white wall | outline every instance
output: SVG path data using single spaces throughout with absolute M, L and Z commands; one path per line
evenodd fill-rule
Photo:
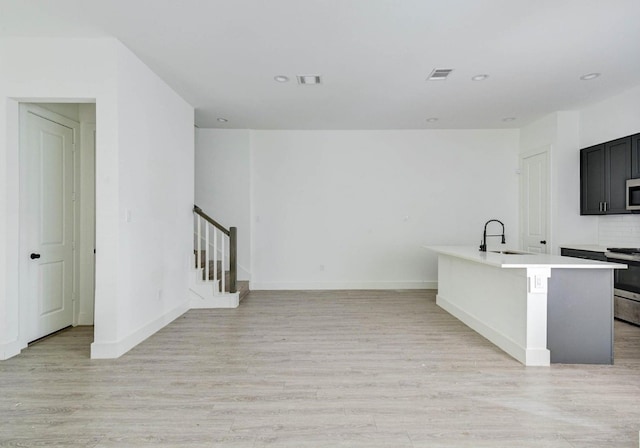
M 640 132 L 640 85 L 635 88 L 600 102 L 592 104 L 580 110 L 580 148 L 583 148 Z
M 550 227 L 547 238 L 551 243 L 551 253 L 558 254 L 562 245 L 588 243 L 594 244 L 597 237 L 597 221 L 595 217 L 580 216 L 580 193 L 579 124 L 579 114 L 575 111 L 562 111 L 551 114 L 524 127 L 520 131 L 520 152 L 524 153 L 542 148 L 548 148 L 550 160 L 549 180 L 550 184 Z
M 217 221 L 227 228 L 234 226 L 238 228 L 238 280 L 250 280 L 251 255 L 250 250 L 251 235 L 250 200 L 250 160 L 251 130 L 196 129 L 195 175 L 196 179 L 195 198 L 196 204 Z
M 554 144 L 557 136 L 557 114 L 555 113 L 546 116 L 520 129 L 520 136 L 519 140 L 520 148 L 520 152 L 524 153 Z
M 555 143 L 553 147 L 552 164 L 552 212 L 553 224 L 556 230 L 553 238 L 554 246 L 558 248 L 558 242 L 577 243 L 593 238 L 594 224 L 580 215 L 580 156 L 575 147 L 579 147 L 579 114 L 575 111 L 561 111 L 556 114 L 557 124 L 557 131 Z
M 518 130 L 456 130 L 452 131 L 253 131 L 251 149 L 252 216 L 252 289 L 373 288 L 410 288 L 433 287 L 437 278 L 436 256 L 421 248 L 422 244 L 458 244 L 479 245 L 485 221 L 491 218 L 502 219 L 506 226 L 508 243 L 515 247 L 518 239 L 518 178 L 515 172 L 518 165 Z
M 194 110 L 129 51 L 123 48 L 118 53 L 117 93 L 118 103 L 118 137 L 120 149 L 118 163 L 118 184 L 120 229 L 118 251 L 119 293 L 121 300 L 118 312 L 118 323 L 125 331 L 120 334 L 128 335 L 184 306 L 188 291 L 187 262 L 193 258 L 192 227 L 192 211 L 194 199 Z M 131 222 L 125 221 L 128 213 Z
M 0 41 L 0 133 L 0 159 L 4 161 L 0 175 L 0 313 L 0 357 L 12 356 L 27 343 L 21 337 L 18 323 L 20 316 L 17 266 L 21 255 L 17 238 L 19 222 L 18 185 L 18 102 L 95 102 L 97 106 L 96 237 L 96 312 L 93 356 L 119 356 L 185 310 L 187 302 L 187 263 L 191 238 L 191 209 L 193 201 L 193 110 L 119 42 L 112 39 L 5 39 Z M 132 210 L 132 222 L 125 222 L 126 210 Z

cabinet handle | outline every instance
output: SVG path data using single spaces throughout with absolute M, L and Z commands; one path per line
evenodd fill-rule
M 540 244 L 546 245 L 547 244 L 546 240 L 542 240 L 541 239 Z
M 603 204 L 601 201 L 599 204 L 599 211 L 602 212 L 603 212 Z
M 606 202 L 604 202 L 604 212 L 606 212 L 608 208 L 608 203 Z
M 41 258 L 41 255 L 38 253 L 32 253 L 31 252 L 30 257 L 32 260 L 34 259 L 38 259 Z

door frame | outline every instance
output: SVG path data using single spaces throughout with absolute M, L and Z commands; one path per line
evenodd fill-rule
M 95 319 L 94 313 L 95 307 L 95 283 L 96 211 L 96 163 L 97 125 L 95 121 L 83 121 L 81 112 L 80 133 L 80 146 L 77 169 L 78 177 L 78 184 L 76 205 L 78 209 L 76 221 L 76 228 L 79 232 L 77 240 L 79 246 L 77 251 L 78 257 L 78 313 L 74 315 L 75 325 L 94 325 Z
M 551 193 L 552 191 L 551 177 L 552 162 L 551 164 L 552 149 L 552 145 L 545 145 L 535 149 L 524 151 L 519 154 L 519 171 L 520 175 L 519 184 L 519 210 L 520 232 L 519 239 L 520 247 L 524 249 L 525 218 L 526 214 L 525 205 L 526 201 L 524 200 L 525 194 L 523 170 L 525 159 L 541 154 L 546 154 L 547 188 L 547 196 L 546 200 L 547 204 L 546 228 L 547 238 L 546 236 L 547 245 L 546 243 L 547 253 L 551 254 L 553 250 L 553 234 L 551 225 L 552 221 Z
M 73 253 L 73 285 L 72 302 L 73 306 L 72 321 L 73 326 L 78 325 L 81 306 L 79 294 L 80 278 L 86 274 L 79 264 L 80 258 L 79 254 L 82 249 L 80 235 L 82 230 L 81 213 L 82 208 L 86 206 L 81 200 L 80 168 L 82 147 L 82 136 L 80 123 L 44 108 L 40 107 L 35 103 L 25 101 L 19 103 L 19 203 L 19 221 L 21 229 L 25 220 L 30 219 L 25 209 L 25 205 L 28 198 L 25 189 L 25 177 L 28 175 L 24 161 L 28 114 L 31 113 L 40 117 L 71 129 L 73 133 L 73 211 L 72 223 L 74 248 Z M 29 342 L 28 329 L 32 327 L 33 311 L 26 295 L 28 291 L 28 276 L 23 274 L 29 269 L 29 261 L 25 255 L 30 250 L 24 233 L 20 231 L 19 236 L 19 315 L 20 327 L 19 337 L 24 347 Z M 85 300 L 95 301 L 95 294 L 90 298 L 85 298 Z

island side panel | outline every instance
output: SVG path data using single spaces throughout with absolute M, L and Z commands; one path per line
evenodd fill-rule
M 548 285 L 547 318 L 547 341 L 552 363 L 605 364 L 613 364 L 613 269 L 552 269 Z
M 526 269 L 503 269 L 442 254 L 438 255 L 438 287 L 437 304 L 480 334 L 521 362 L 526 364 L 527 282 Z

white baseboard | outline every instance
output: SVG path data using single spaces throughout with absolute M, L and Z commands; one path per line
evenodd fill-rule
M 16 340 L 17 341 L 13 341 L 4 343 L 0 343 L 0 360 L 5 360 L 17 355 L 20 354 L 21 350 L 27 347 L 27 344 Z
M 366 281 L 364 282 L 250 282 L 250 290 L 254 291 L 263 290 L 377 290 L 428 289 L 437 289 L 437 281 Z
M 530 366 L 550 366 L 550 352 L 546 349 L 529 349 L 521 346 L 507 336 L 487 325 L 438 294 L 436 297 L 436 304 L 464 323 L 472 329 L 500 348 L 508 354 L 525 365 Z
M 189 310 L 189 301 L 187 300 L 172 310 L 152 321 L 125 337 L 117 341 L 109 342 L 95 342 L 91 344 L 91 359 L 107 359 L 118 358 L 137 345 L 164 327 Z
M 189 303 L 190 309 L 205 309 L 228 308 L 237 308 L 239 305 L 239 292 L 223 294 L 207 297 L 203 297 L 193 290 L 190 290 L 190 301 Z
M 247 269 L 239 264 L 237 266 L 238 270 L 237 275 L 237 280 L 242 281 L 248 281 L 251 279 L 251 275 L 248 269 Z
M 88 313 L 82 312 L 78 314 L 78 320 L 77 325 L 83 326 L 90 325 L 94 325 L 93 315 Z
M 526 349 L 526 361 L 524 364 L 527 366 L 550 366 L 550 350 L 546 349 Z

